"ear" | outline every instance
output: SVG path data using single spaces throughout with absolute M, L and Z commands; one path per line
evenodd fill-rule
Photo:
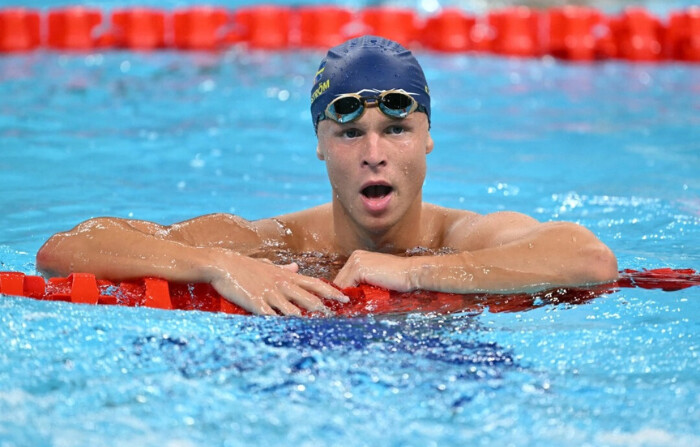
M 431 132 L 428 132 L 426 148 L 426 155 L 432 152 L 432 151 L 434 147 L 434 142 L 430 133 Z
M 325 159 L 325 156 L 322 151 L 320 147 L 320 144 L 317 144 L 316 151 L 317 158 L 322 161 L 326 160 Z

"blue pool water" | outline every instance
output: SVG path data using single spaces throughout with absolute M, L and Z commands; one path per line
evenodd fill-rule
M 548 305 L 524 312 L 440 315 L 408 314 L 348 319 L 312 319 L 241 317 L 220 314 L 76 305 L 0 297 L 0 446 L 382 445 L 569 446 L 700 446 L 699 287 L 673 292 L 623 288 L 581 305 Z M 225 54 L 116 52 L 70 56 L 45 52 L 0 57 L 0 270 L 35 272 L 34 253 L 49 236 L 92 216 L 111 215 L 170 223 L 209 212 L 232 212 L 253 220 L 326 202 L 330 195 L 323 164 L 314 157 L 315 140 L 307 109 L 311 77 L 321 55 L 315 52 L 263 53 L 234 50 Z M 484 213 L 510 208 L 544 220 L 573 220 L 589 227 L 616 252 L 621 268 L 700 268 L 700 69 L 696 66 L 609 63 L 573 66 L 550 60 L 522 60 L 420 53 L 432 91 L 434 152 L 430 155 L 425 200 Z

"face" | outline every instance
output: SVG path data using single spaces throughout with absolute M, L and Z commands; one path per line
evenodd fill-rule
M 319 122 L 317 155 L 319 159 L 325 161 L 334 196 L 333 201 L 334 210 L 338 209 L 349 224 L 370 233 L 383 233 L 400 224 L 418 225 L 411 221 L 412 216 L 419 216 L 422 203 L 422 187 L 426 172 L 426 155 L 433 150 L 433 141 L 430 135 L 427 115 L 417 111 L 402 120 L 386 116 L 376 107 L 369 107 L 358 121 L 342 124 L 327 119 Z

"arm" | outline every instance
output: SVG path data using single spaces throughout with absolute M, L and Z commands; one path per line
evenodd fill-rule
M 562 286 L 577 286 L 610 282 L 617 278 L 617 262 L 611 251 L 588 230 L 576 224 L 563 222 L 539 223 L 529 217 L 515 213 L 496 213 L 467 222 L 458 222 L 450 229 L 446 239 L 449 245 L 462 251 L 454 255 L 402 258 L 367 252 L 355 252 L 336 278 L 336 284 L 345 287 L 364 282 L 401 291 L 422 289 L 457 293 L 537 291 Z
M 254 313 L 275 314 L 274 308 L 285 314 L 299 314 L 299 310 L 292 302 L 314 312 L 327 310 L 316 295 L 326 298 L 345 300 L 341 293 L 321 281 L 295 274 L 294 266 L 283 268 L 245 256 L 264 247 L 266 239 L 277 237 L 275 231 L 283 231 L 276 222 L 269 220 L 254 224 L 234 216 L 222 215 L 210 215 L 169 226 L 163 226 L 148 222 L 108 218 L 100 218 L 87 221 L 67 232 L 58 234 L 50 238 L 37 253 L 37 266 L 43 273 L 64 275 L 78 271 L 94 273 L 97 277 L 119 280 L 150 276 L 181 282 L 210 282 L 222 296 Z

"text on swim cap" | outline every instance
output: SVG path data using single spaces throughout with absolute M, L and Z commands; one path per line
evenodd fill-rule
M 317 97 L 324 93 L 330 86 L 330 79 L 327 80 L 319 84 L 318 88 L 312 93 L 311 98 L 311 102 L 313 103 Z

